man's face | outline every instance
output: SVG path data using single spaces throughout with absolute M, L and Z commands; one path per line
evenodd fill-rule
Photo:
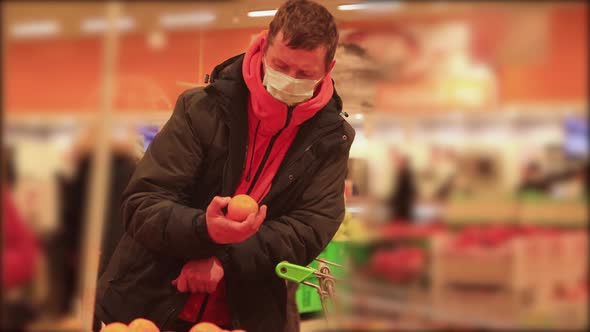
M 265 63 L 273 69 L 282 73 L 298 79 L 319 80 L 334 66 L 334 59 L 327 69 L 325 65 L 326 48 L 321 46 L 313 50 L 295 49 L 287 47 L 288 41 L 283 40 L 283 33 L 279 32 L 268 46 L 265 55 Z

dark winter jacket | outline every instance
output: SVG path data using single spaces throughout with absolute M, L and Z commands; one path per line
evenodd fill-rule
M 120 321 L 127 323 L 138 317 L 149 318 L 164 331 L 175 320 L 188 297 L 189 293 L 179 293 L 171 283 L 188 260 L 215 256 L 222 262 L 233 328 L 241 328 L 251 332 L 282 331 L 285 325 L 286 309 L 286 282 L 275 275 L 275 265 L 284 260 L 306 266 L 323 250 L 337 230 L 344 215 L 344 183 L 350 147 L 354 137 L 354 130 L 340 115 L 342 103 L 336 92 L 327 106 L 302 125 L 272 183 L 271 189 L 261 203 L 268 206 L 267 218 L 255 235 L 240 243 L 225 245 L 215 244 L 208 235 L 204 211 L 215 195 L 231 196 L 242 174 L 245 163 L 248 127 L 247 114 L 247 90 L 242 77 L 242 55 L 230 59 L 215 68 L 208 87 L 188 90 L 179 97 L 171 117 L 151 144 L 136 170 L 125 192 L 122 210 L 126 231 L 98 284 L 96 309 L 98 317 L 104 322 Z

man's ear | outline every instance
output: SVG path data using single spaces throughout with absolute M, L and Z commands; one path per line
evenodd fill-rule
M 331 72 L 334 67 L 335 63 L 335 59 L 331 59 L 333 60 L 331 61 L 326 72 L 327 74 L 330 73 L 331 73 Z
M 269 43 L 269 39 L 268 35 L 266 35 L 262 38 L 261 49 L 265 54 L 270 45 Z

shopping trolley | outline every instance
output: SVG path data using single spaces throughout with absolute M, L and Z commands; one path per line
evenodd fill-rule
M 284 261 L 278 264 L 275 269 L 276 274 L 281 278 L 307 286 L 316 289 L 319 296 L 325 318 L 328 319 L 328 315 L 330 312 L 328 309 L 328 303 L 335 304 L 336 302 L 336 282 L 342 280 L 334 276 L 331 272 L 330 266 L 334 267 L 343 268 L 343 266 L 320 258 L 315 259 L 318 263 L 318 270 L 311 267 L 301 266 Z M 313 276 L 317 277 L 318 284 L 316 284 L 308 280 Z

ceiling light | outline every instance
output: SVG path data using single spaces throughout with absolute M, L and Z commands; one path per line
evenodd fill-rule
M 360 120 L 362 120 L 364 118 L 363 114 L 356 114 L 355 117 L 355 119 Z
M 208 24 L 212 22 L 216 19 L 216 15 L 210 12 L 196 11 L 198 12 L 178 13 L 174 13 L 164 14 L 160 16 L 160 23 L 163 27 L 172 28 L 181 27 L 196 26 L 200 26 Z
M 11 35 L 16 38 L 44 37 L 56 35 L 60 32 L 61 28 L 58 22 L 53 20 L 49 20 L 45 21 L 36 21 L 24 23 L 18 23 L 13 25 L 11 29 Z
M 94 33 L 103 32 L 107 30 L 108 22 L 106 18 L 96 17 L 88 18 L 82 21 L 81 26 L 81 31 L 88 33 Z M 129 31 L 135 28 L 135 21 L 132 17 L 127 16 L 117 19 L 117 28 L 121 31 Z
M 276 9 L 272 10 L 268 10 L 252 11 L 248 12 L 247 16 L 250 17 L 263 17 L 274 16 L 277 11 Z
M 383 1 L 379 2 L 371 2 L 351 4 L 339 5 L 337 9 L 343 11 L 364 10 L 371 11 L 394 10 L 399 9 L 401 3 L 397 1 Z

